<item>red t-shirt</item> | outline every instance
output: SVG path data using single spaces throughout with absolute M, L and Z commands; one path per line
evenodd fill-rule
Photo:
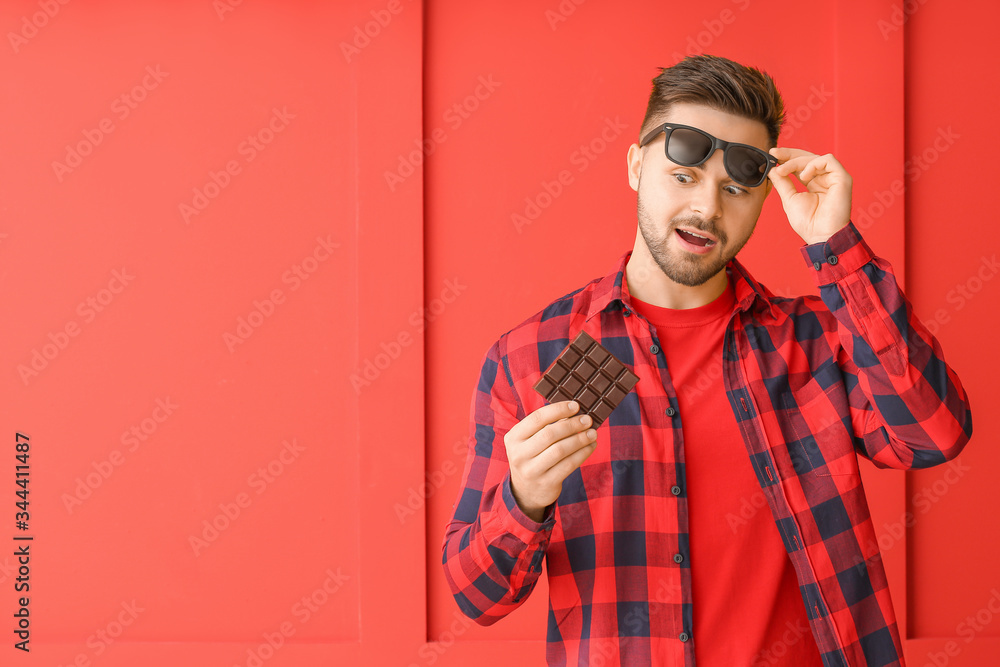
M 725 391 L 721 373 L 724 335 L 735 305 L 732 279 L 728 279 L 726 290 L 712 302 L 693 309 L 673 309 L 654 306 L 631 296 L 634 309 L 651 323 L 666 358 L 681 420 L 690 526 L 690 565 L 693 591 L 693 637 L 698 667 L 718 667 L 778 665 L 823 666 L 810 628 L 795 573 L 751 464 Z

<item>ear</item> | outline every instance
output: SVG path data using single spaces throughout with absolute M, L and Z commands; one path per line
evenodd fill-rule
M 627 164 L 629 184 L 634 191 L 638 192 L 639 182 L 639 176 L 641 172 L 643 153 L 643 149 L 639 147 L 636 142 L 630 145 L 627 155 Z

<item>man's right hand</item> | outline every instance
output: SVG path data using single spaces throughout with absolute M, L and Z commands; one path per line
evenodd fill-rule
M 587 459 L 596 448 L 596 432 L 592 427 L 592 419 L 587 415 L 576 417 L 579 406 L 575 401 L 561 401 L 546 405 L 531 413 L 511 428 L 503 437 L 511 472 L 511 487 L 514 497 L 522 511 L 534 521 L 541 522 L 547 507 L 556 501 L 561 492 L 563 481 Z

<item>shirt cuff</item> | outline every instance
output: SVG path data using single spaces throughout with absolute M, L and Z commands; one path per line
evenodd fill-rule
M 807 263 L 813 270 L 813 278 L 817 286 L 831 284 L 857 271 L 874 258 L 874 254 L 852 221 L 849 221 L 847 225 L 832 235 L 827 241 L 803 246 L 799 249 Z
M 508 472 L 502 485 L 501 495 L 503 503 L 507 511 L 502 514 L 502 525 L 506 531 L 516 536 L 526 544 L 548 536 L 555 524 L 554 513 L 555 504 L 548 507 L 541 523 L 535 521 L 526 515 L 517 503 L 511 488 L 510 473 Z

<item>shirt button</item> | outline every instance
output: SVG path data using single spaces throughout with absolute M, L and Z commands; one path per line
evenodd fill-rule
M 676 410 L 671 406 L 671 407 L 666 408 L 665 412 L 667 416 L 672 416 L 676 414 Z
M 813 264 L 815 270 L 820 270 L 821 266 L 821 263 L 817 261 L 816 260 Z
M 679 636 L 680 641 L 685 642 L 687 642 L 690 638 L 689 634 L 685 632 L 681 632 Z
M 679 553 L 678 553 L 673 556 L 673 558 L 674 562 L 679 564 L 679 563 L 683 562 L 683 555 Z
M 631 311 L 629 309 L 625 309 L 623 313 L 625 317 L 627 317 L 631 315 Z
M 650 346 L 650 352 L 656 355 L 659 351 L 659 347 L 655 344 L 654 344 Z
M 681 492 L 681 488 L 677 485 L 673 485 L 670 490 L 673 495 L 679 495 Z
M 829 264 L 833 265 L 837 264 L 838 260 L 836 256 L 834 255 L 835 256 L 830 256 L 827 260 Z

